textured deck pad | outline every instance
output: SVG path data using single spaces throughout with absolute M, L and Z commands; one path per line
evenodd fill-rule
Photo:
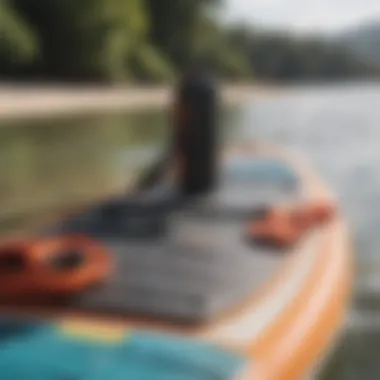
M 111 333 L 112 340 L 108 336 L 93 333 L 100 330 L 84 325 L 77 329 L 72 329 L 57 325 L 40 323 L 11 322 L 1 321 L 0 326 L 0 367 L 1 379 L 6 380 L 148 380 L 210 380 L 214 379 L 225 380 L 234 378 L 247 363 L 245 358 L 209 345 L 164 335 L 133 332 L 114 337 Z
M 59 231 L 84 232 L 92 235 L 106 243 L 116 262 L 114 275 L 101 287 L 79 296 L 72 301 L 75 307 L 94 311 L 143 314 L 183 320 L 194 323 L 202 322 L 243 302 L 282 264 L 284 255 L 280 252 L 268 252 L 263 248 L 248 245 L 244 237 L 244 228 L 248 220 L 265 207 L 274 203 L 295 199 L 300 196 L 299 185 L 293 182 L 289 187 L 289 177 L 282 178 L 272 181 L 255 179 L 244 186 L 238 181 L 223 183 L 218 192 L 212 196 L 184 202 L 166 191 L 158 197 L 141 198 L 129 200 L 114 200 L 89 211 L 57 227 Z

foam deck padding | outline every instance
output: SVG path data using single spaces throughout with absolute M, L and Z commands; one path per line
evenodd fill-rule
M 190 201 L 180 200 L 166 190 L 159 196 L 144 198 L 114 200 L 109 203 L 95 208 L 59 225 L 55 231 L 87 233 L 103 241 L 108 247 L 115 261 L 115 273 L 103 286 L 84 293 L 72 300 L 72 306 L 80 309 L 116 313 L 132 313 L 178 319 L 194 323 L 201 323 L 242 303 L 279 268 L 286 256 L 282 251 L 271 252 L 261 247 L 250 245 L 244 237 L 245 227 L 256 211 L 275 203 L 297 199 L 303 194 L 297 183 L 284 183 L 282 179 L 268 182 L 255 180 L 248 186 L 242 186 L 240 182 L 225 183 L 215 194 Z
M 95 328 L 83 325 L 83 331 L 71 331 L 54 324 L 20 321 L 4 321 L 0 321 L 0 372 L 2 380 L 191 380 L 211 380 L 215 379 L 226 380 L 234 378 L 243 368 L 247 362 L 246 358 L 231 352 L 209 345 L 168 335 L 134 331 L 121 335 L 120 339 L 110 340 L 94 334 Z M 85 332 L 88 327 L 92 333 Z

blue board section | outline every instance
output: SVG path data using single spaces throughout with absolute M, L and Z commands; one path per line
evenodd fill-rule
M 223 174 L 224 178 L 234 181 L 281 181 L 296 181 L 297 179 L 296 175 L 291 167 L 278 160 L 266 158 L 248 156 L 244 157 L 240 157 L 228 158 L 228 159 L 223 168 Z
M 148 333 L 136 332 L 131 333 L 128 337 L 112 344 L 71 337 L 67 335 L 63 335 L 58 327 L 52 324 L 29 324 L 13 322 L 2 322 L 0 326 L 0 380 L 222 380 L 233 379 L 246 363 L 246 359 L 233 353 L 224 351 L 218 348 L 184 339 L 171 338 L 167 335 L 157 335 Z

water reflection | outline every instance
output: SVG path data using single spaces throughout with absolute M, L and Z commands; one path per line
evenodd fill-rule
M 5 227 L 15 220 L 30 214 L 55 209 L 60 209 L 95 198 L 107 193 L 122 190 L 127 177 L 120 159 L 123 152 L 132 147 L 163 144 L 167 131 L 166 114 L 146 113 L 139 115 L 114 115 L 110 116 L 41 121 L 30 123 L 25 122 L 2 125 L 0 129 L 0 222 Z M 142 160 L 138 164 L 144 164 Z
M 378 354 L 380 347 L 380 331 L 379 326 L 375 329 L 358 327 L 349 331 L 343 340 L 336 353 L 326 369 L 324 375 L 323 380 L 355 380 L 359 379 L 372 380 L 377 380 L 380 376 Z
M 170 114 L 165 111 L 159 112 L 154 111 L 138 113 L 106 115 L 102 116 L 44 120 L 25 122 L 0 123 L 0 232 L 8 232 L 17 229 L 35 217 L 73 207 L 111 193 L 123 191 L 129 180 L 135 176 L 137 172 L 150 163 L 167 145 L 170 121 Z M 224 125 L 234 124 L 231 119 L 236 113 L 226 109 L 222 118 Z

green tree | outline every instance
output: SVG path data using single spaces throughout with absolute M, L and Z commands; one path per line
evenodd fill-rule
M 3 69 L 11 71 L 23 65 L 31 63 L 38 56 L 38 41 L 30 25 L 18 14 L 9 1 L 3 0 L 0 4 L 0 62 Z
M 159 46 L 165 56 L 178 66 L 187 66 L 196 56 L 197 45 L 201 41 L 197 37 L 197 33 L 199 26 L 199 20 L 206 14 L 211 11 L 214 6 L 222 3 L 218 0 L 159 0 L 145 0 L 151 24 L 150 33 L 150 38 L 155 45 Z
M 136 0 L 13 0 L 18 11 L 27 18 L 37 31 L 41 42 L 42 67 L 40 69 L 55 76 L 66 78 L 111 79 L 121 79 L 125 74 L 125 62 L 128 56 L 144 37 L 148 30 L 149 25 L 141 1 Z

